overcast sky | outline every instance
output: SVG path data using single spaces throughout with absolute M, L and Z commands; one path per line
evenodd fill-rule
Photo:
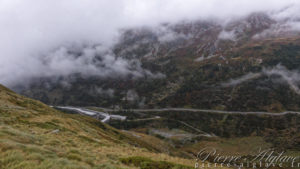
M 0 83 L 7 85 L 21 82 L 32 77 L 47 76 L 51 76 L 57 74 L 67 75 L 76 71 L 84 71 L 88 72 L 92 70 L 98 73 L 102 72 L 95 71 L 97 68 L 89 62 L 87 66 L 82 60 L 73 60 L 63 54 L 64 47 L 74 43 L 78 43 L 101 44 L 108 47 L 114 43 L 118 36 L 118 29 L 145 25 L 152 26 L 164 22 L 175 22 L 187 19 L 189 20 L 200 19 L 216 19 L 221 21 L 244 16 L 250 13 L 263 11 L 267 12 L 278 11 L 288 7 L 294 7 L 288 12 L 280 13 L 275 17 L 280 18 L 295 16 L 299 21 L 299 1 L 295 0 L 0 0 Z M 105 56 L 113 72 L 119 70 L 111 67 L 122 67 L 123 70 L 133 65 L 125 60 L 114 61 L 114 56 L 110 54 Z M 57 58 L 48 65 L 43 64 L 41 57 L 50 57 Z M 88 57 L 93 57 L 94 53 L 100 51 L 93 49 L 87 52 Z M 54 49 L 58 49 L 59 56 L 55 55 Z

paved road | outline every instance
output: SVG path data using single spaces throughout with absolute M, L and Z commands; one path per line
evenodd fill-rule
M 160 116 L 156 116 L 154 117 L 141 119 L 127 120 L 130 121 L 146 121 L 160 119 L 161 117 Z
M 279 116 L 283 116 L 289 114 L 295 114 L 300 115 L 300 112 L 291 111 L 287 111 L 279 113 L 261 112 L 251 112 L 231 111 L 214 110 L 200 109 L 180 108 L 163 108 L 159 109 L 155 108 L 157 109 L 124 109 L 121 111 L 130 111 L 139 113 L 140 112 L 158 112 L 175 111 L 196 112 L 216 113 L 225 114 L 229 114 L 250 115 L 258 115 Z M 115 115 L 111 115 L 107 113 L 103 113 L 106 112 L 117 112 L 121 110 L 119 109 L 113 109 L 98 107 L 96 108 L 100 109 L 105 112 L 95 111 L 81 108 L 66 106 L 55 106 L 55 107 L 63 109 L 72 110 L 76 111 L 80 113 L 92 116 L 100 115 L 101 116 L 105 118 L 100 121 L 104 122 L 108 122 L 111 118 L 122 120 L 126 120 L 126 116 Z M 200 134 L 206 137 L 216 137 L 216 135 L 207 133 L 192 126 L 184 122 L 180 121 L 179 122 L 186 126 L 191 128 L 198 132 Z M 141 119 L 129 120 L 132 121 L 143 121 L 150 120 L 159 119 L 162 117 L 158 116 L 154 116 L 156 117 Z
M 81 108 L 66 106 L 54 106 L 57 108 L 79 112 L 79 113 L 91 116 L 100 116 L 104 118 L 100 121 L 105 123 L 108 122 L 111 118 L 123 120 L 126 119 L 126 116 L 114 115 L 110 115 L 110 114 L 98 111 L 95 111 Z
M 182 108 L 159 108 L 161 109 L 156 108 L 154 109 L 127 109 L 129 110 L 124 109 L 123 111 L 142 112 L 159 112 L 172 111 L 176 111 L 195 112 L 199 112 L 214 113 L 227 114 L 231 114 L 250 115 L 262 115 L 277 116 L 281 116 L 289 114 L 296 114 L 300 115 L 300 112 L 291 111 L 287 111 L 278 113 L 262 112 L 250 112 L 232 111 L 213 110 L 205 109 L 200 109 Z M 96 107 L 101 109 L 104 111 L 108 112 L 112 112 L 121 111 L 118 109 L 111 109 L 99 107 Z

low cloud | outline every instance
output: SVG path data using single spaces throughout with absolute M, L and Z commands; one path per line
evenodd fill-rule
M 278 12 L 275 12 L 271 14 L 271 17 L 279 22 L 281 22 L 283 25 L 291 30 L 298 31 L 300 30 L 300 16 L 299 12 L 300 10 L 300 6 L 299 4 L 297 5 L 291 5 L 283 9 Z
M 273 11 L 269 13 L 270 18 L 277 22 L 273 24 L 272 24 L 270 28 L 265 30 L 262 32 L 254 36 L 254 38 L 258 39 L 259 38 L 266 37 L 279 36 L 285 34 L 294 35 L 295 33 L 299 34 L 300 30 L 300 16 L 299 12 L 300 8 L 300 6 L 298 3 L 294 5 L 290 5 L 284 8 L 277 11 Z
M 117 57 L 112 51 L 106 49 L 100 45 L 98 46 L 75 46 L 61 47 L 53 52 L 45 56 L 41 57 L 39 61 L 41 66 L 40 71 L 43 76 L 50 77 L 56 75 L 66 76 L 73 73 L 77 73 L 86 76 L 96 76 L 100 77 L 119 76 L 126 76 L 130 75 L 136 77 L 141 77 L 145 76 L 154 77 L 158 77 L 162 75 L 158 74 L 154 74 L 147 70 L 142 68 L 140 61 L 135 59 L 127 60 L 121 57 Z
M 284 66 L 278 65 L 277 66 L 271 69 L 264 69 L 263 72 L 264 74 L 269 76 L 276 75 L 280 77 L 282 81 L 289 85 L 290 89 L 291 89 L 296 93 L 300 95 L 300 91 L 299 87 L 300 81 L 300 72 L 296 70 L 292 71 L 291 71 L 287 69 Z
M 253 80 L 263 76 L 269 76 L 267 77 L 278 76 L 280 81 L 281 82 L 287 84 L 290 88 L 292 90 L 296 93 L 300 95 L 300 91 L 299 87 L 300 81 L 300 72 L 297 70 L 289 70 L 285 67 L 279 64 L 279 65 L 276 66 L 272 68 L 263 68 L 263 70 L 261 72 L 257 73 L 253 73 L 251 72 L 238 78 L 229 80 L 230 81 L 221 84 L 221 86 L 226 87 L 234 86 Z
M 85 1 L 73 0 L 28 0 L 24 1 L 20 0 L 1 0 L 0 5 L 0 49 L 1 53 L 0 58 L 0 83 L 10 86 L 16 84 L 22 84 L 32 78 L 38 77 L 68 75 L 75 73 L 79 73 L 83 75 L 112 76 L 134 75 L 138 77 L 148 75 L 157 76 L 147 70 L 142 69 L 141 65 L 138 61 L 122 59 L 121 56 L 115 56 L 110 50 L 118 41 L 120 34 L 120 30 L 128 29 L 145 26 L 155 27 L 164 23 L 177 23 L 184 20 L 190 21 L 197 20 L 212 20 L 221 23 L 225 23 L 229 20 L 243 17 L 255 12 L 268 12 L 277 11 L 277 14 L 273 14 L 274 18 L 280 21 L 288 21 L 286 25 L 294 29 L 299 29 L 299 2 L 292 0 L 288 0 L 284 1 L 280 0 L 247 0 L 243 1 L 237 0 L 187 0 L 183 1 L 175 0 L 164 1 L 158 0 L 112 0 L 108 1 L 102 0 L 89 0 Z M 174 32 L 168 32 L 160 37 L 160 42 L 169 41 L 175 38 L 186 38 L 186 34 L 178 34 Z M 71 53 L 73 44 L 83 44 L 84 47 L 79 47 L 80 51 L 75 54 Z M 106 53 L 98 55 L 99 47 L 105 49 Z M 281 11 L 283 8 L 289 10 Z
M 156 35 L 158 37 L 158 41 L 161 43 L 165 43 L 177 40 L 186 40 L 192 38 L 192 35 L 190 34 L 185 34 L 181 32 L 179 33 L 175 31 L 171 28 L 166 26 L 158 26 L 160 27 L 156 27 L 152 28 L 152 30 Z
M 103 89 L 102 87 L 98 87 L 97 86 L 93 87 L 90 91 L 91 96 L 92 95 L 96 95 L 97 97 L 97 95 L 106 96 L 111 98 L 114 97 L 114 93 L 115 93 L 114 89 L 108 88 L 110 89 Z
M 236 40 L 235 30 L 234 32 L 234 30 L 230 31 L 226 31 L 224 30 L 219 34 L 218 39 L 223 40 L 232 40 L 232 41 Z
M 139 100 L 139 96 L 137 92 L 134 90 L 128 90 L 126 94 L 126 100 L 130 101 L 131 102 Z
M 240 77 L 236 79 L 233 79 L 229 80 L 229 82 L 222 83 L 221 85 L 224 87 L 235 86 L 242 83 L 255 79 L 256 79 L 262 76 L 262 74 L 260 73 L 253 73 L 251 72 L 247 74 Z

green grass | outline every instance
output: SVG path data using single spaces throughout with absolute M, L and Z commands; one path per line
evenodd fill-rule
M 164 161 L 154 161 L 148 158 L 144 157 L 134 156 L 136 157 L 121 158 L 120 161 L 125 164 L 128 165 L 132 165 L 138 167 L 139 167 L 142 169 L 192 169 L 193 167 L 181 165 L 176 164 Z
M 60 112 L 41 103 L 16 94 L 0 85 L 0 168 L 7 169 L 74 169 L 105 168 L 109 169 L 122 168 L 137 168 L 120 163 L 119 158 L 125 158 L 131 156 L 140 156 L 155 160 L 162 158 L 166 161 L 172 163 L 178 163 L 193 166 L 193 161 L 176 157 L 172 157 L 166 154 L 162 154 L 159 150 L 155 151 L 151 151 L 151 144 L 146 143 L 128 134 L 115 129 L 92 118 L 76 114 L 69 114 Z

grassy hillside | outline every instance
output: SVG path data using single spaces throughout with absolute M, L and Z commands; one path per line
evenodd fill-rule
M 68 114 L 60 112 L 45 105 L 40 102 L 32 100 L 16 94 L 3 86 L 0 87 L 0 168 L 31 168 L 52 168 L 123 168 L 188 168 L 194 165 L 194 160 L 184 159 L 167 155 L 159 152 L 160 150 L 126 132 L 122 132 L 91 118 L 75 114 Z

